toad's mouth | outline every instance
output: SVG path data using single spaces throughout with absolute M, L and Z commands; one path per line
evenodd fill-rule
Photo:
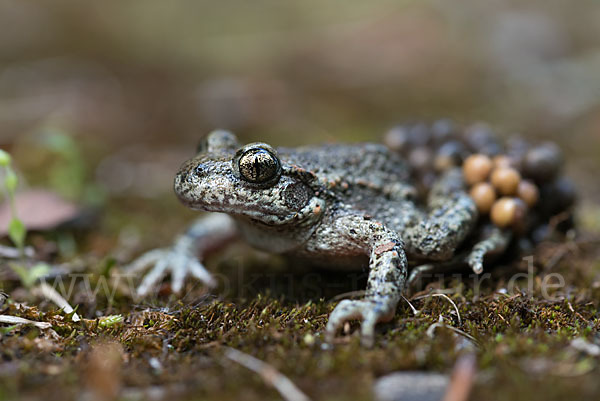
M 174 183 L 175 192 L 180 201 L 191 209 L 203 211 L 225 213 L 235 218 L 242 218 L 272 226 L 287 224 L 303 225 L 306 220 L 312 222 L 319 218 L 325 207 L 324 201 L 316 198 L 308 199 L 305 205 L 298 207 L 291 207 L 281 193 L 291 182 L 281 182 L 277 185 L 267 188 L 258 188 L 245 185 L 234 175 L 232 171 L 221 166 L 212 166 L 205 164 L 188 163 L 184 165 L 176 177 Z
M 289 224 L 301 226 L 310 225 L 319 220 L 325 208 L 325 202 L 319 198 L 314 198 L 303 208 L 297 211 L 292 211 L 277 207 L 273 202 L 261 201 L 254 204 L 253 199 L 242 199 L 238 196 L 231 195 L 226 193 L 214 193 L 214 190 L 210 195 L 204 196 L 200 196 L 196 193 L 191 192 L 187 194 L 178 192 L 178 196 L 181 202 L 193 210 L 212 212 L 224 213 L 236 218 L 247 220 L 267 226 L 277 226 Z
M 223 186 L 215 186 L 213 182 L 210 186 L 206 185 L 204 186 L 196 184 L 192 186 L 176 186 L 176 194 L 179 200 L 185 205 L 191 209 L 201 211 L 225 213 L 234 217 L 243 217 L 262 222 L 268 225 L 272 225 L 281 224 L 296 219 L 298 213 L 276 207 L 273 202 L 256 197 L 248 196 L 243 196 L 240 194 L 225 190 Z
M 247 217 L 253 220 L 261 221 L 266 217 L 272 217 L 281 220 L 285 220 L 291 218 L 295 214 L 286 213 L 281 211 L 277 211 L 259 207 L 250 207 L 239 205 L 210 204 L 208 203 L 197 203 L 189 204 L 184 202 L 189 208 L 200 211 L 224 213 L 236 217 Z
M 252 207 L 237 205 L 212 204 L 203 202 L 190 204 L 184 201 L 184 204 L 194 210 L 209 212 L 225 213 L 235 218 L 239 218 L 244 220 L 248 220 L 256 224 L 267 226 L 276 226 L 288 224 L 296 224 L 300 225 L 305 221 L 320 217 L 312 211 L 312 208 L 310 213 L 306 213 L 302 210 L 297 212 L 292 212 L 262 207 Z M 321 210 L 321 207 L 316 207 L 315 210 Z

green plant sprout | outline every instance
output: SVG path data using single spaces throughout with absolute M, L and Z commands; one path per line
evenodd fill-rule
M 60 130 L 49 128 L 42 133 L 41 142 L 46 148 L 60 157 L 62 162 L 51 165 L 48 177 L 50 187 L 54 189 L 60 194 L 68 199 L 74 200 L 81 199 L 84 194 L 86 187 L 86 169 L 85 162 L 79 148 L 73 138 Z
M 15 199 L 15 192 L 18 185 L 18 178 L 11 165 L 12 159 L 9 153 L 1 149 L 0 150 L 0 167 L 4 173 L 4 180 L 3 185 L 5 194 L 10 206 L 11 218 L 8 228 L 9 237 L 18 249 L 21 257 L 23 260 L 25 253 L 25 247 L 26 229 L 24 223 L 18 218 Z
M 115 325 L 124 321 L 124 319 L 122 315 L 118 314 L 119 315 L 112 315 L 101 317 L 98 322 L 98 326 L 102 328 L 109 328 Z
M 67 199 L 78 201 L 83 201 L 86 205 L 97 206 L 102 205 L 106 198 L 105 191 L 92 180 L 87 179 L 90 171 L 87 167 L 86 160 L 79 145 L 68 132 L 58 127 L 48 126 L 44 126 L 41 130 L 38 142 L 46 151 L 50 151 L 54 156 L 58 156 L 58 160 L 48 166 L 47 179 L 49 187 Z
M 25 243 L 27 232 L 25 225 L 18 215 L 16 205 L 15 195 L 18 184 L 18 177 L 11 165 L 12 159 L 9 153 L 0 148 L 0 169 L 2 169 L 4 174 L 3 187 L 6 198 L 10 205 L 11 217 L 8 228 L 8 236 L 18 249 L 21 261 L 25 260 Z M 23 263 L 11 263 L 10 266 L 19 277 L 23 285 L 27 288 L 31 288 L 38 279 L 46 275 L 50 271 L 50 267 L 44 263 L 39 263 L 28 269 Z
M 68 302 L 53 288 L 43 282 L 36 286 L 37 281 L 47 275 L 51 269 L 49 265 L 43 262 L 37 263 L 30 267 L 26 265 L 25 244 L 27 233 L 25 224 L 19 219 L 16 206 L 15 196 L 18 183 L 18 178 L 14 170 L 11 165 L 12 159 L 9 153 L 0 148 L 0 172 L 4 173 L 3 187 L 6 197 L 10 205 L 11 219 L 9 223 L 8 230 L 9 237 L 18 249 L 20 258 L 20 263 L 10 263 L 9 265 L 14 272 L 18 275 L 20 280 L 24 287 L 30 290 L 34 293 L 38 293 L 47 299 L 51 300 L 68 314 L 71 314 L 72 321 L 79 321 L 80 319 Z

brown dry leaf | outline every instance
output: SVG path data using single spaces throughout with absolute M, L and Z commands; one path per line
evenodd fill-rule
M 28 230 L 40 231 L 52 229 L 75 218 L 80 214 L 81 210 L 78 206 L 73 203 L 63 199 L 53 192 L 41 189 L 33 189 L 20 192 L 16 194 L 15 201 L 18 216 L 23 222 Z M 12 217 L 9 204 L 8 202 L 4 202 L 0 207 L 0 235 L 7 235 L 7 228 Z

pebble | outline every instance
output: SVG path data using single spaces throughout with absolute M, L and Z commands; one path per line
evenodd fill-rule
M 523 160 L 527 152 L 530 150 L 531 146 L 528 141 L 519 136 L 513 136 L 507 140 L 506 145 L 506 154 L 512 159 L 513 163 L 512 167 L 516 168 L 520 171 L 522 171 Z
M 434 161 L 434 165 L 435 169 L 439 172 L 444 171 L 450 168 L 460 165 L 463 160 L 464 155 L 467 153 L 465 148 L 463 144 L 458 141 L 449 141 L 441 145 L 438 150 Z
M 418 147 L 412 150 L 409 155 L 408 160 L 409 163 L 412 168 L 417 171 L 423 172 L 430 168 L 433 163 L 433 155 L 432 151 L 428 147 L 422 146 L 423 147 Z
M 373 392 L 377 401 L 439 401 L 443 398 L 451 378 L 447 375 L 436 373 L 403 371 L 389 374 L 378 379 L 373 386 Z
M 563 157 L 562 152 L 558 146 L 552 143 L 545 143 L 530 150 L 524 155 L 523 166 L 523 170 L 525 175 L 539 182 L 547 182 L 556 178 L 562 167 L 563 163 Z
M 480 152 L 489 156 L 493 156 L 500 155 L 503 151 L 503 149 L 501 145 L 495 142 L 491 142 L 486 144 L 479 149 Z
M 483 123 L 477 123 L 467 128 L 465 136 L 466 142 L 471 149 L 476 152 L 482 153 L 485 148 L 493 144 L 498 144 L 496 136 L 488 125 Z
M 455 135 L 456 128 L 454 124 L 451 120 L 447 119 L 442 119 L 434 122 L 431 127 L 432 139 L 435 144 L 439 145 L 451 140 L 454 139 Z
M 534 242 L 537 243 L 541 242 L 549 238 L 551 232 L 550 228 L 548 224 L 542 224 L 535 228 L 531 234 L 531 237 Z
M 570 208 L 576 202 L 576 191 L 572 181 L 564 177 L 563 177 L 551 183 L 544 185 L 540 188 L 540 199 L 545 200 L 539 204 L 543 214 L 548 215 L 554 215 Z
M 398 126 L 389 130 L 384 136 L 383 141 L 385 145 L 393 151 L 401 153 L 407 151 L 409 143 L 407 130 L 403 126 Z
M 411 126 L 408 129 L 408 138 L 409 142 L 412 147 L 422 147 L 427 145 L 430 141 L 431 137 L 431 133 L 427 125 L 423 123 L 419 123 Z

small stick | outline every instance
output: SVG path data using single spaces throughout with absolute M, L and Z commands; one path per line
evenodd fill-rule
M 259 374 L 267 384 L 275 388 L 282 396 L 286 401 L 311 401 L 302 391 L 298 389 L 292 381 L 278 371 L 272 366 L 252 356 L 235 349 L 226 346 L 225 356 L 229 359 Z
M 65 313 L 69 314 L 73 313 L 72 318 L 72 322 L 78 322 L 81 320 L 77 313 L 74 313 L 73 307 L 69 304 L 67 300 L 60 295 L 54 288 L 45 283 L 41 283 L 41 284 L 33 289 L 33 291 L 38 293 L 42 295 L 42 296 L 56 304 L 60 309 L 64 310 Z
M 402 297 L 407 303 L 411 309 L 414 315 L 415 316 L 416 316 L 420 313 L 419 312 L 411 303 L 405 296 L 401 295 Z
M 432 294 L 429 294 L 413 298 L 413 300 L 417 300 L 426 298 L 431 297 L 442 297 L 449 301 L 455 309 L 458 319 L 459 326 L 461 323 L 461 318 L 458 307 L 452 299 L 446 295 L 441 293 L 436 293 Z
M 47 322 L 39 322 L 19 317 L 8 315 L 0 315 L 0 323 L 13 324 L 31 324 L 38 328 L 43 329 L 49 329 L 52 325 Z
M 479 342 L 476 338 L 469 334 L 455 327 L 445 324 L 441 315 L 439 317 L 439 321 L 430 325 L 427 330 L 426 333 L 430 338 L 434 338 L 434 333 L 436 328 L 446 328 L 451 330 L 458 334 L 463 336 L 472 341 L 476 346 L 480 346 Z
M 21 257 L 19 250 L 17 248 L 1 245 L 0 246 L 0 257 L 11 259 L 17 259 Z M 25 256 L 29 258 L 33 258 L 35 254 L 33 248 L 31 247 L 27 247 L 23 250 L 25 251 Z

